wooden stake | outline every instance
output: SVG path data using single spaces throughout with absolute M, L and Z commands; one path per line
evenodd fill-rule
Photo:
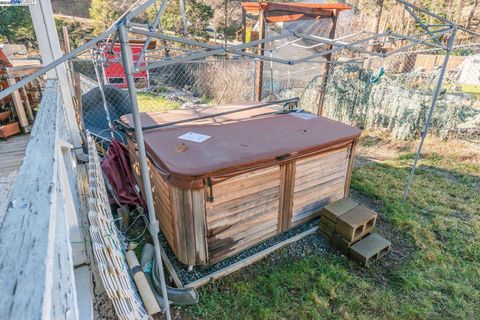
M 31 131 L 31 127 L 28 121 L 25 111 L 23 102 L 20 95 L 19 90 L 12 92 L 12 96 L 14 103 L 18 119 L 24 133 L 27 133 Z M 13 86 L 16 82 L 17 81 L 13 78 L 8 78 L 7 81 L 9 85 L 9 86 Z
M 24 106 L 28 117 L 31 122 L 33 123 L 34 119 L 33 111 L 32 110 L 28 96 L 27 92 L 25 88 L 26 87 L 22 87 L 21 91 L 24 103 Z
M 64 44 L 65 53 L 69 53 L 71 51 L 71 47 L 70 44 L 68 28 L 65 26 L 62 27 L 62 32 L 63 36 Z
M 349 194 L 351 179 L 356 151 L 358 142 L 358 138 L 357 140 L 353 141 L 350 151 L 349 156 L 349 161 L 347 170 L 347 174 L 345 182 L 344 197 L 344 198 L 348 198 Z

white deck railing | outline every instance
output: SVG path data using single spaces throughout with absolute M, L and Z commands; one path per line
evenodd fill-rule
M 87 263 L 83 238 L 78 220 L 79 214 L 85 207 L 78 190 L 83 177 L 73 154 L 58 82 L 50 80 L 47 84 L 26 151 L 23 163 L 19 171 L 10 196 L 4 219 L 0 227 L 0 319 L 78 319 L 83 311 L 79 312 L 75 282 L 74 267 Z

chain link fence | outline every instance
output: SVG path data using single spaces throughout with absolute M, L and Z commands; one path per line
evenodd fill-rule
M 437 50 L 425 50 L 419 52 L 400 54 L 383 59 L 377 58 L 366 59 L 361 63 L 352 63 L 332 65 L 333 70 L 326 86 L 326 92 L 324 112 L 325 116 L 366 129 L 385 129 L 395 139 L 412 139 L 420 135 L 431 105 L 433 91 L 436 86 L 446 52 Z M 444 138 L 455 137 L 478 138 L 480 129 L 480 45 L 458 47 L 454 52 L 463 54 L 450 57 L 440 96 L 432 119 L 431 132 Z
M 352 61 L 352 57 L 342 52 L 333 57 L 332 63 L 328 63 L 323 59 L 292 65 L 263 62 L 262 101 L 299 97 L 299 107 L 315 114 L 323 103 L 323 116 L 366 129 L 383 129 L 396 139 L 413 139 L 420 135 L 430 106 L 433 93 L 445 55 L 441 50 L 424 50 L 396 55 L 386 58 L 366 58 Z M 188 107 L 195 104 L 214 105 L 254 101 L 258 62 L 252 59 L 234 57 L 214 58 L 170 65 L 135 74 L 139 107 L 142 112 L 156 112 Z M 480 129 L 480 45 L 457 47 L 448 65 L 443 87 L 434 115 L 431 128 L 433 133 L 442 137 L 459 137 L 478 138 Z M 73 61 L 74 70 L 80 74 L 83 97 L 83 119 L 88 130 L 99 134 L 109 132 L 109 122 L 130 111 L 126 81 L 121 60 L 117 58 L 95 60 L 91 54 L 86 54 Z M 98 87 L 99 82 L 103 84 L 108 113 L 105 113 L 101 92 Z

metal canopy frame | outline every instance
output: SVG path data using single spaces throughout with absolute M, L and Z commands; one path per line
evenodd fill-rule
M 287 32 L 255 41 L 238 45 L 213 45 L 184 38 L 167 35 L 162 32 L 156 32 L 168 0 L 163 0 L 152 23 L 147 30 L 133 26 L 131 20 L 153 4 L 156 0 L 138 0 L 105 32 L 65 55 L 0 92 L 0 100 L 21 88 L 29 82 L 71 59 L 94 46 L 100 41 L 111 42 L 109 53 L 118 39 L 120 40 L 123 64 L 127 79 L 129 95 L 131 102 L 139 154 L 139 158 L 150 222 L 149 229 L 154 243 L 156 256 L 161 279 L 162 295 L 168 300 L 158 237 L 159 226 L 155 213 L 142 128 L 133 74 L 137 72 L 183 62 L 188 62 L 221 54 L 232 53 L 253 58 L 259 61 L 269 61 L 289 65 L 293 65 L 319 58 L 344 50 L 349 50 L 372 57 L 385 58 L 405 51 L 412 47 L 419 45 L 445 50 L 446 54 L 433 95 L 427 118 L 425 122 L 420 143 L 404 191 L 404 198 L 407 197 L 441 89 L 448 61 L 452 51 L 457 32 L 462 31 L 476 36 L 480 35 L 438 15 L 403 0 L 395 0 L 404 6 L 407 11 L 425 32 L 413 35 L 402 35 L 389 30 L 379 34 L 365 31 L 337 39 L 331 39 L 294 32 Z M 131 51 L 128 45 L 128 32 L 145 36 L 146 40 L 139 57 L 144 57 L 150 41 L 154 38 L 200 48 L 187 54 L 171 57 L 150 63 L 146 62 L 145 66 L 134 64 Z M 309 56 L 293 60 L 280 59 L 264 55 L 264 51 L 257 48 L 270 42 L 273 49 L 267 50 L 275 50 L 275 41 L 290 40 L 280 45 L 295 45 L 296 41 L 305 40 L 316 42 L 316 46 L 325 45 L 327 49 Z M 386 54 L 368 50 L 366 47 L 372 44 L 379 45 L 403 40 L 409 43 L 399 48 Z M 424 24 L 416 13 L 420 12 L 438 20 L 439 24 Z M 442 44 L 436 37 L 449 34 L 447 45 Z M 344 40 L 355 35 L 364 35 L 361 39 L 349 43 Z M 171 319 L 168 303 L 165 312 L 166 320 Z M 257 53 L 246 52 L 245 49 L 258 49 Z M 358 57 L 352 60 L 358 61 Z

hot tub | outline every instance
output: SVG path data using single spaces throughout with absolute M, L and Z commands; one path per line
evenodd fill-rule
M 360 135 L 359 129 L 331 120 L 306 113 L 278 113 L 271 106 L 262 108 L 155 129 L 145 130 L 144 135 L 149 164 L 155 208 L 161 230 L 179 261 L 187 265 L 198 265 L 213 264 L 300 224 L 317 217 L 322 207 L 329 203 L 348 196 L 351 173 L 356 144 Z M 210 107 L 206 109 L 193 109 L 141 114 L 143 126 L 168 123 L 173 121 L 249 107 L 253 104 Z M 140 187 L 142 184 L 134 134 L 129 134 L 127 143 L 133 170 Z M 126 115 L 121 120 L 133 127 L 132 115 Z

